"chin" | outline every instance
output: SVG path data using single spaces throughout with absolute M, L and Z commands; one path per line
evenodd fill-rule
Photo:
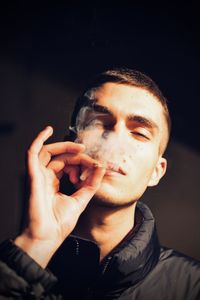
M 92 203 L 93 203 L 102 207 L 113 208 L 120 208 L 130 206 L 138 200 L 133 196 L 135 195 L 129 195 L 126 193 L 118 189 L 114 189 L 113 187 L 101 185 L 100 189 L 98 190 L 93 198 Z

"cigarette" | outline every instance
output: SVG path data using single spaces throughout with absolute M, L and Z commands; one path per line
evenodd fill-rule
M 85 181 L 89 176 L 91 174 L 91 170 L 89 169 L 85 169 L 82 173 L 80 177 L 81 182 L 82 181 Z
M 80 176 L 80 180 L 83 181 L 84 181 L 90 176 L 92 169 L 88 168 L 89 169 L 85 169 Z M 93 166 L 93 168 L 101 167 L 103 166 L 99 163 L 95 163 Z

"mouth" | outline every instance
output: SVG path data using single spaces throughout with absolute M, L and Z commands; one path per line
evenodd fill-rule
M 107 162 L 105 165 L 106 169 L 106 171 L 105 175 L 109 175 L 120 174 L 125 176 L 126 174 L 126 173 L 121 166 L 120 166 L 116 164 L 111 162 Z

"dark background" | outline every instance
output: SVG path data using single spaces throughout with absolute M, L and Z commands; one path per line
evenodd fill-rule
M 155 80 L 169 101 L 173 124 L 171 142 L 166 154 L 169 161 L 168 173 L 157 188 L 148 190 L 143 199 L 151 208 L 156 218 L 159 236 L 162 243 L 200 259 L 200 196 L 199 187 L 200 183 L 199 92 L 199 52 L 200 48 L 199 37 L 199 15 L 197 5 L 193 2 L 158 2 L 124 1 L 119 5 L 117 1 L 69 2 L 70 1 L 40 2 L 37 6 L 34 2 L 9 1 L 1 5 L 0 12 L 0 114 L 0 141 L 1 145 L 0 166 L 1 172 L 0 199 L 0 239 L 14 236 L 19 230 L 23 208 L 25 204 L 24 177 L 24 159 L 26 150 L 38 131 L 48 124 L 54 125 L 55 134 L 51 141 L 61 140 L 67 131 L 71 111 L 75 100 L 88 80 L 96 73 L 107 68 L 121 66 L 134 68 L 144 72 Z

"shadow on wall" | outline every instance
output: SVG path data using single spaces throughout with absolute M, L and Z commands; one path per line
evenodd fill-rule
M 24 159 L 26 150 L 33 139 L 40 130 L 48 124 L 54 125 L 55 131 L 54 138 L 50 141 L 57 141 L 62 140 L 67 130 L 69 123 L 70 114 L 72 110 L 74 101 L 80 92 L 67 83 L 64 87 L 49 81 L 36 74 L 27 79 L 23 69 L 13 69 L 6 64 L 1 87 L 0 94 L 4 97 L 0 112 L 0 124 L 2 129 L 0 139 L 1 145 L 0 166 L 2 175 L 0 189 L 1 198 L 0 207 L 0 239 L 2 240 L 9 237 L 13 237 L 19 230 L 21 214 L 24 203 L 24 172 L 25 168 Z M 165 245 L 176 249 L 196 258 L 200 259 L 200 228 L 199 224 L 200 206 L 199 177 L 200 179 L 200 154 L 195 152 L 188 147 L 173 140 L 169 147 L 167 154 L 169 161 L 167 174 L 158 187 L 149 189 L 142 198 L 151 208 L 156 218 L 158 231 L 161 243 Z

